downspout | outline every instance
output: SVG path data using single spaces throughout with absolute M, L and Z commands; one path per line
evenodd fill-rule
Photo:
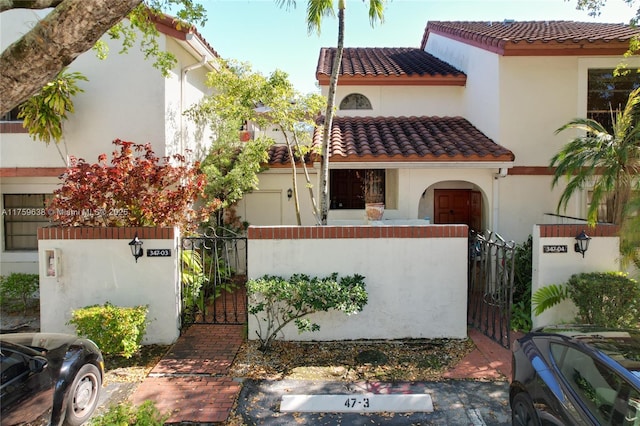
M 499 216 L 500 190 L 499 179 L 507 176 L 508 170 L 509 169 L 500 167 L 498 173 L 494 174 L 493 186 L 492 191 L 493 191 L 492 204 L 492 232 L 498 232 Z
M 184 122 L 185 102 L 185 89 L 186 79 L 187 73 L 195 69 L 205 66 L 207 59 L 206 55 L 202 55 L 200 62 L 189 65 L 181 69 L 180 94 L 180 143 L 179 150 L 181 155 L 185 155 L 185 136 L 186 130 Z

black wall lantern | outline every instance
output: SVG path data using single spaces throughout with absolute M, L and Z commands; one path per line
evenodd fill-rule
M 583 258 L 585 253 L 588 249 L 591 238 L 583 231 L 575 237 L 576 241 L 574 248 L 576 253 L 581 253 Z
M 137 264 L 137 262 L 138 258 L 143 256 L 143 251 L 142 247 L 143 243 L 138 237 L 137 232 L 134 237 L 128 244 L 130 246 L 131 252 Z
M 291 188 L 290 187 L 287 191 L 287 195 L 288 199 L 291 199 L 293 195 L 293 192 Z

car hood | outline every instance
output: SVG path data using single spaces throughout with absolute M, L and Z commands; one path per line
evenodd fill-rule
M 0 336 L 0 341 L 4 341 L 28 347 L 38 351 L 45 351 L 50 352 L 59 349 L 65 349 L 72 345 L 79 340 L 77 336 L 59 333 L 16 333 L 14 334 L 4 334 Z

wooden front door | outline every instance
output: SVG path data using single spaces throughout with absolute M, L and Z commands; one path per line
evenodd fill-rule
M 466 189 L 436 189 L 434 192 L 434 223 L 439 224 L 465 224 L 473 229 L 480 230 L 482 222 L 481 211 L 482 213 L 481 202 L 482 198 L 480 192 Z

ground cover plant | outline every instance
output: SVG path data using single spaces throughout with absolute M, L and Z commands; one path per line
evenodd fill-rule
M 258 341 L 248 341 L 243 344 L 231 368 L 230 374 L 235 377 L 241 377 L 259 380 L 278 380 L 283 379 L 352 381 L 356 380 L 387 381 L 427 381 L 443 379 L 443 374 L 455 365 L 475 348 L 471 339 L 412 339 L 410 340 L 374 341 L 293 342 L 275 340 L 269 352 L 260 351 Z

